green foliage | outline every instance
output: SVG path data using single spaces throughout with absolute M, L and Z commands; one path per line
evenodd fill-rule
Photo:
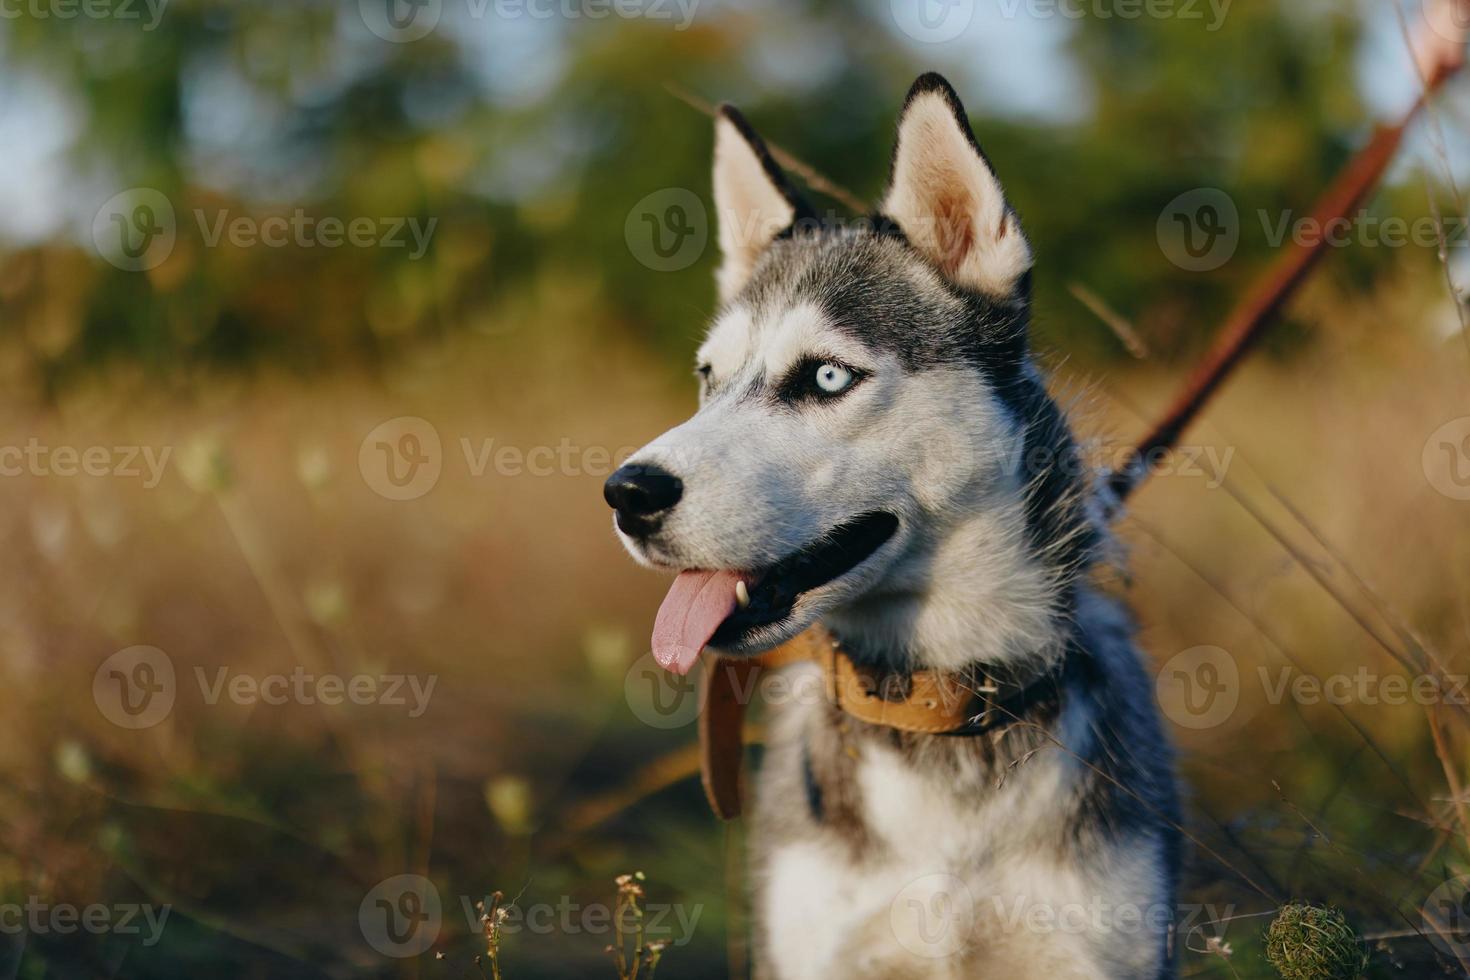
M 105 189 L 152 187 L 167 195 L 178 213 L 179 243 L 165 265 L 147 274 L 112 269 L 87 251 L 72 283 L 79 300 L 59 312 L 45 294 L 60 265 L 77 272 L 74 239 L 0 258 L 2 344 L 45 325 L 47 343 L 20 346 L 45 391 L 119 358 L 164 373 L 272 362 L 301 372 L 395 356 L 409 346 L 464 330 L 558 329 L 585 343 L 628 332 L 661 346 L 680 364 L 713 306 L 713 239 L 689 267 L 660 272 L 643 265 L 625 240 L 625 224 L 638 201 L 665 188 L 686 188 L 708 203 L 710 124 L 665 87 L 740 103 L 765 134 L 870 202 L 881 194 L 898 100 L 909 79 L 928 66 L 950 72 L 970 102 L 974 124 L 1020 211 L 1038 252 L 1037 316 L 1041 345 L 1093 362 L 1121 355 L 1116 340 L 1068 291 L 1082 283 L 1135 323 L 1156 353 L 1195 347 L 1274 250 L 1256 214 L 1301 213 L 1366 132 L 1353 80 L 1356 22 L 1318 4 L 1235 4 L 1217 31 L 1198 20 L 1087 18 L 1069 23 L 1083 109 L 1067 122 L 996 115 L 988 92 L 969 78 L 964 45 L 910 47 L 887 19 L 886 3 L 870 8 L 812 2 L 775 5 L 756 17 L 725 6 L 703 10 L 686 31 L 661 21 L 616 19 L 497 23 L 494 15 L 443 24 L 427 39 L 387 45 L 367 32 L 354 5 L 226 5 L 178 0 L 149 32 L 130 22 L 20 18 L 5 48 L 9 61 L 49 82 L 82 111 L 70 165 Z M 315 218 L 402 218 L 437 223 L 425 256 L 404 249 L 210 244 L 203 230 L 222 213 L 258 220 L 299 210 Z M 1195 187 L 1221 187 L 1240 205 L 1242 236 L 1236 259 L 1213 273 L 1186 272 L 1168 262 L 1154 228 L 1168 201 Z

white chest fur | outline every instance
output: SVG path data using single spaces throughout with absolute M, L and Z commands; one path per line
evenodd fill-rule
M 872 844 L 855 860 L 846 842 L 819 837 L 783 844 L 771 851 L 758 903 L 773 971 L 780 980 L 836 977 L 1018 977 L 1058 978 L 1152 977 L 1159 967 L 1160 932 L 1172 910 L 1155 907 L 1163 900 L 1155 853 L 1149 847 L 1098 848 L 1083 861 L 1057 851 L 1078 763 L 1060 749 L 1047 748 L 1010 773 L 1000 787 L 963 786 L 912 766 L 898 751 L 870 743 L 863 748 L 856 769 L 862 818 Z

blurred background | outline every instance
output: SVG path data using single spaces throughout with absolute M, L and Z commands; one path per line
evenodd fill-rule
M 500 889 L 515 906 L 498 951 L 504 977 L 612 976 L 614 876 L 642 870 L 650 938 L 668 939 L 659 978 L 744 975 L 743 829 L 716 826 L 693 774 L 693 696 L 652 669 L 647 643 L 664 580 L 633 565 L 614 540 L 599 487 L 619 458 L 693 410 L 692 353 L 714 303 L 707 102 L 735 101 L 763 133 L 861 202 L 880 196 L 899 101 L 915 74 L 937 68 L 956 84 L 1038 254 L 1034 339 L 1081 434 L 1105 463 L 1158 416 L 1220 323 L 1376 124 L 1401 119 L 1421 89 L 1405 37 L 1424 27 L 1420 0 L 1179 0 L 1139 17 L 1129 0 L 845 3 L 785 0 L 377 0 L 256 4 L 179 0 L 25 0 L 0 8 L 0 548 L 0 977 L 490 977 L 475 903 Z M 1370 943 L 1373 976 L 1462 976 L 1469 948 L 1465 704 L 1396 702 L 1356 683 L 1344 700 L 1279 693 L 1282 678 L 1459 676 L 1470 671 L 1470 358 L 1464 333 L 1470 87 L 1454 80 L 1415 125 L 1381 189 L 1187 441 L 1195 463 L 1165 464 L 1120 523 L 1130 598 L 1177 742 L 1189 801 L 1185 976 L 1269 977 L 1260 932 L 1285 901 L 1335 903 Z M 1200 705 L 1168 682 L 1205 664 L 1226 701 Z M 1444 934 L 1425 937 L 1423 908 L 1449 916 Z

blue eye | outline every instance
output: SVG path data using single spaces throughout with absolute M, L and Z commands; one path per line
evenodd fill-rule
M 853 383 L 854 377 L 852 372 L 848 368 L 836 363 L 826 362 L 817 366 L 815 374 L 815 381 L 818 388 L 828 394 L 837 394 L 847 389 Z

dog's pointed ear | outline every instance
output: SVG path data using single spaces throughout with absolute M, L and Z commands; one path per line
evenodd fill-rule
M 721 302 L 729 301 L 744 286 L 766 246 L 797 220 L 812 213 L 772 156 L 764 142 L 734 107 L 725 103 L 717 112 L 713 175 L 713 186 L 722 262 L 716 278 Z
M 973 135 L 963 107 L 952 87 L 942 76 L 930 72 L 918 78 L 910 90 L 901 113 L 888 191 L 881 207 L 882 214 L 896 223 L 910 242 L 956 285 L 1001 299 L 1024 298 L 1026 275 L 1032 264 L 1032 254 L 1017 217 L 1005 199 L 1001 185 Z

